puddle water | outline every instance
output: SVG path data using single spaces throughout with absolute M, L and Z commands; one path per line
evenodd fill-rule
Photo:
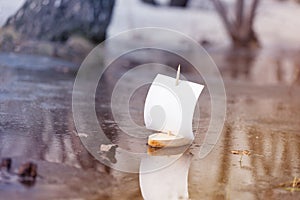
M 175 163 L 162 171 L 150 174 L 135 174 L 120 172 L 109 168 L 95 160 L 83 147 L 75 129 L 71 109 L 71 98 L 76 66 L 68 62 L 35 56 L 0 54 L 0 157 L 13 157 L 13 170 L 22 162 L 33 159 L 38 165 L 38 171 L 41 177 L 38 177 L 36 184 L 30 187 L 24 186 L 16 181 L 8 184 L 0 181 L 0 197 L 30 199 L 70 199 L 74 198 L 91 199 L 224 199 L 300 199 L 300 192 L 290 192 L 277 187 L 281 183 L 293 180 L 296 176 L 300 177 L 300 108 L 299 65 L 296 57 L 286 54 L 281 57 L 258 53 L 247 59 L 242 56 L 226 55 L 217 52 L 214 57 L 224 77 L 227 96 L 227 116 L 225 125 L 220 139 L 211 153 L 203 159 L 199 159 L 198 152 L 210 119 L 210 98 L 208 92 L 204 91 L 200 98 L 200 117 L 195 116 L 195 123 L 201 123 L 196 131 L 196 139 L 187 152 Z M 134 138 L 123 133 L 114 122 L 111 114 L 109 98 L 112 90 L 112 86 L 125 71 L 119 70 L 105 76 L 105 85 L 99 86 L 96 98 L 96 109 L 99 121 L 107 136 L 120 147 L 137 152 L 147 152 L 146 138 Z M 135 92 L 130 102 L 130 113 L 136 123 L 143 125 L 143 103 L 149 86 L 146 85 Z M 153 160 L 143 160 L 139 169 L 148 168 L 157 158 L 168 159 L 168 156 L 153 156 Z M 230 150 L 249 150 L 252 155 L 242 157 L 232 154 Z M 183 71 L 184 75 L 190 80 L 198 80 L 198 76 L 188 71 Z M 128 67 L 140 64 L 134 61 L 122 60 Z M 143 78 L 150 74 L 153 68 L 138 77 Z M 176 63 L 171 59 L 167 59 L 166 64 Z M 129 88 L 134 84 L 128 81 Z

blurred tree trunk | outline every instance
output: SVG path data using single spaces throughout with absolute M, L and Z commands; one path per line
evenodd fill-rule
M 235 47 L 258 48 L 260 45 L 259 41 L 253 27 L 256 11 L 260 0 L 251 0 L 250 6 L 248 10 L 246 10 L 245 1 L 243 0 L 236 0 L 236 6 L 233 20 L 230 18 L 226 6 L 219 0 L 212 0 L 213 3 L 224 24 L 226 30 L 231 39 L 234 46 Z

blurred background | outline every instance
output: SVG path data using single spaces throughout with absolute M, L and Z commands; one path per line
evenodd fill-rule
M 207 42 L 217 47 L 229 45 L 231 37 L 226 34 L 233 28 L 237 32 L 245 32 L 238 34 L 246 35 L 249 24 L 257 36 L 262 47 L 293 48 L 297 48 L 299 19 L 298 21 L 299 3 L 295 0 L 266 0 L 252 1 L 245 1 L 227 0 L 219 1 L 197 0 L 177 1 L 165 0 L 149 1 L 138 0 L 120 1 L 104 6 L 98 10 L 107 9 L 107 21 L 102 23 L 109 23 L 107 30 L 107 35 L 112 36 L 126 30 L 135 28 L 146 27 L 160 27 L 173 29 L 186 34 L 199 42 Z M 1 19 L 0 23 L 3 27 L 8 18 L 15 14 L 20 7 L 24 4 L 25 0 L 6 1 L 1 0 Z M 47 0 L 41 5 L 32 5 L 32 10 L 36 9 L 37 16 L 45 14 L 39 8 L 48 2 Z M 78 3 L 78 11 L 83 12 L 90 12 L 93 10 L 80 10 L 80 3 Z M 74 30 L 69 35 L 76 35 L 76 30 Z M 20 12 L 18 17 L 22 17 L 24 13 Z M 64 3 L 66 1 L 56 1 L 57 5 L 60 2 Z M 225 21 L 229 21 L 230 28 Z M 224 14 L 228 16 L 224 20 Z M 113 12 L 111 17 L 109 12 Z M 62 26 L 62 24 L 57 24 L 57 26 Z M 56 2 L 48 1 L 54 3 Z M 256 3 L 256 5 L 251 4 Z

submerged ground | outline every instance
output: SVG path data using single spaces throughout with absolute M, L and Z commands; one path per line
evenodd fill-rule
M 201 142 L 209 121 L 209 94 L 206 90 L 202 95 L 199 102 L 201 118 L 195 120 L 200 122 L 200 126 L 196 131 L 196 139 L 188 151 L 192 157 L 188 179 L 188 191 L 190 199 L 299 199 L 300 195 L 298 191 L 290 192 L 282 183 L 293 181 L 295 177 L 300 176 L 300 109 L 299 62 L 293 52 L 258 52 L 251 54 L 224 53 L 230 51 L 210 52 L 223 75 L 227 97 L 227 117 L 221 137 L 212 152 L 205 159 L 200 159 L 197 155 Z M 45 57 L 0 53 L 0 157 L 13 157 L 13 169 L 17 168 L 20 163 L 30 160 L 37 163 L 39 176 L 33 186 L 24 185 L 16 181 L 6 182 L 0 181 L 0 196 L 10 199 L 142 199 L 139 179 L 139 175 L 121 172 L 110 169 L 93 158 L 83 147 L 75 129 L 72 115 L 71 102 L 72 88 L 78 66 L 68 62 Z M 116 72 L 106 78 L 107 86 L 100 87 L 104 92 L 97 94 L 96 107 L 99 119 L 107 134 L 118 145 L 134 149 L 137 145 L 139 150 L 145 152 L 147 148 L 145 138 L 136 142 L 123 135 L 109 115 L 109 104 L 104 90 L 109 90 L 109 84 L 114 82 L 121 72 Z M 134 118 L 138 123 L 142 122 L 142 109 L 143 97 L 136 96 L 132 107 Z M 250 150 L 251 156 L 244 155 L 240 163 L 240 156 L 232 154 L 231 150 Z M 137 65 L 137 61 L 124 60 L 124 63 L 129 67 Z M 188 72 L 183 72 L 188 77 L 193 75 Z M 140 94 L 145 94 L 146 88 Z

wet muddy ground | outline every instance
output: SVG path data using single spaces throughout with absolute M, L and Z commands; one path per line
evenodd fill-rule
M 293 54 L 272 54 L 258 53 L 252 57 L 234 54 L 226 55 L 221 52 L 212 52 L 213 57 L 221 71 L 224 79 L 227 97 L 227 115 L 223 131 L 217 144 L 210 154 L 202 160 L 197 156 L 210 119 L 210 99 L 208 91 L 204 91 L 199 100 L 200 117 L 194 120 L 201 125 L 195 130 L 196 139 L 188 150 L 191 156 L 188 179 L 188 193 L 190 199 L 300 199 L 300 192 L 287 190 L 287 187 L 278 187 L 283 183 L 291 181 L 300 176 L 300 108 L 299 63 Z M 18 180 L 6 181 L 0 180 L 0 196 L 6 199 L 143 199 L 139 175 L 116 171 L 100 163 L 87 152 L 81 143 L 74 125 L 72 113 L 72 88 L 78 66 L 68 62 L 44 57 L 10 54 L 0 54 L 0 157 L 13 157 L 13 171 L 21 162 L 33 161 L 38 164 L 38 177 L 34 185 L 20 184 Z M 98 119 L 107 136 L 115 143 L 129 150 L 143 152 L 147 152 L 146 139 L 133 139 L 119 130 L 110 113 L 109 98 L 112 86 L 123 73 L 120 71 L 108 74 L 105 78 L 106 85 L 99 86 L 96 98 L 96 108 Z M 147 90 L 146 86 L 138 90 L 130 105 L 131 114 L 136 123 L 142 124 L 143 100 Z M 231 150 L 248 150 L 252 153 L 242 157 L 232 154 Z M 122 63 L 129 68 L 140 63 L 123 59 Z M 184 75 L 192 80 L 197 81 L 192 72 L 183 71 Z M 139 78 L 148 75 L 146 70 Z

